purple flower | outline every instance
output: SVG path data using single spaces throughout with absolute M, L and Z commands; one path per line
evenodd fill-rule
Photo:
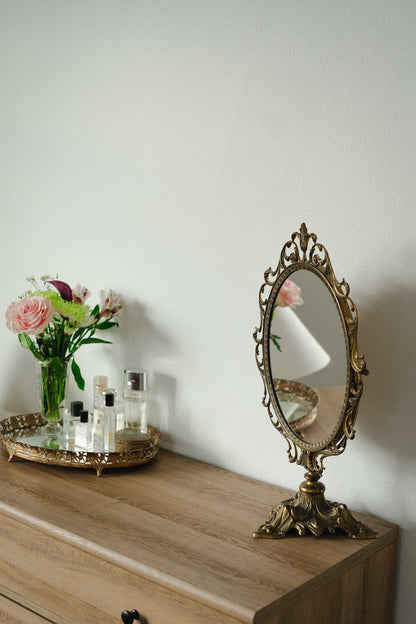
M 66 283 L 60 280 L 49 280 L 46 282 L 51 284 L 56 288 L 60 295 L 63 300 L 68 301 L 72 301 L 73 296 L 71 287 Z

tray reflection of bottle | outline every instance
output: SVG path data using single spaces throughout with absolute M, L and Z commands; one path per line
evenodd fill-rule
M 148 420 L 147 407 L 147 372 L 142 370 L 137 372 L 126 370 L 124 371 L 123 392 L 124 420 L 125 428 L 137 428 L 143 433 L 147 433 Z
M 114 439 L 116 428 L 116 420 L 115 399 L 116 391 L 110 388 L 106 388 L 102 393 L 104 401 L 103 402 L 103 446 L 105 452 L 114 452 Z
M 93 438 L 93 446 L 94 452 L 102 452 L 104 449 L 104 439 L 103 420 L 104 414 L 103 412 L 104 400 L 102 392 L 108 385 L 108 378 L 103 375 L 94 376 L 93 401 L 93 430 L 92 434 Z

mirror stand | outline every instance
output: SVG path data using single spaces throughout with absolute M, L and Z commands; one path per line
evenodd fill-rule
M 264 384 L 263 404 L 273 425 L 287 440 L 289 461 L 303 466 L 307 471 L 296 495 L 272 508 L 270 518 L 253 533 L 254 537 L 283 538 L 293 529 L 303 536 L 308 531 L 316 536 L 341 530 L 349 537 L 357 539 L 377 538 L 378 534 L 352 517 L 346 505 L 327 501 L 324 496 L 325 486 L 320 481 L 323 471 L 323 462 L 327 457 L 336 456 L 343 452 L 348 441 L 355 437 L 354 427 L 363 386 L 362 376 L 368 374 L 364 357 L 358 352 L 357 337 L 358 316 L 357 309 L 349 295 L 349 285 L 345 280 L 337 281 L 327 250 L 302 223 L 300 228 L 283 247 L 276 270 L 267 269 L 259 292 L 260 324 L 254 331 L 256 361 Z
M 253 537 L 262 538 L 272 538 L 277 539 L 286 537 L 289 531 L 296 529 L 299 535 L 304 535 L 308 529 L 314 536 L 321 536 L 327 529 L 332 535 L 338 529 L 346 533 L 349 538 L 362 539 L 377 538 L 378 534 L 354 518 L 345 504 L 327 501 L 324 495 L 325 487 L 323 483 L 319 481 L 322 473 L 315 471 L 307 471 L 305 475 L 305 481 L 300 484 L 298 492 L 295 497 L 288 499 L 273 507 L 270 513 L 270 519 L 263 524 L 253 533 Z

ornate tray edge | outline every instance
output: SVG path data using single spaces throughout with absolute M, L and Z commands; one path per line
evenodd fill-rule
M 161 432 L 154 427 L 148 426 L 148 432 L 152 439 L 149 446 L 139 449 L 120 452 L 99 452 L 60 450 L 51 449 L 25 444 L 12 439 L 6 434 L 21 429 L 47 424 L 39 412 L 31 413 L 13 416 L 0 421 L 0 439 L 9 456 L 9 463 L 15 456 L 26 460 L 46 464 L 75 468 L 93 468 L 100 477 L 104 468 L 120 468 L 139 465 L 151 461 L 159 452 L 158 444 L 162 436 Z

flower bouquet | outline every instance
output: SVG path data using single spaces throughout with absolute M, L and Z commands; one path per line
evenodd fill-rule
M 37 283 L 34 277 L 26 278 L 33 288 L 21 296 L 18 301 L 11 304 L 6 311 L 6 325 L 12 332 L 17 334 L 21 346 L 31 351 L 38 363 L 38 374 L 41 414 L 51 423 L 56 423 L 60 420 L 64 406 L 68 366 L 71 362 L 71 368 L 75 381 L 80 389 L 84 391 L 85 383 L 79 367 L 74 358 L 75 352 L 84 345 L 110 342 L 94 336 L 96 330 L 108 330 L 118 325 L 118 316 L 122 306 L 120 296 L 111 290 L 100 290 L 100 303 L 92 307 L 85 303 L 90 294 L 89 290 L 78 283 L 72 289 L 67 283 L 47 276 L 41 277 L 42 287 Z

